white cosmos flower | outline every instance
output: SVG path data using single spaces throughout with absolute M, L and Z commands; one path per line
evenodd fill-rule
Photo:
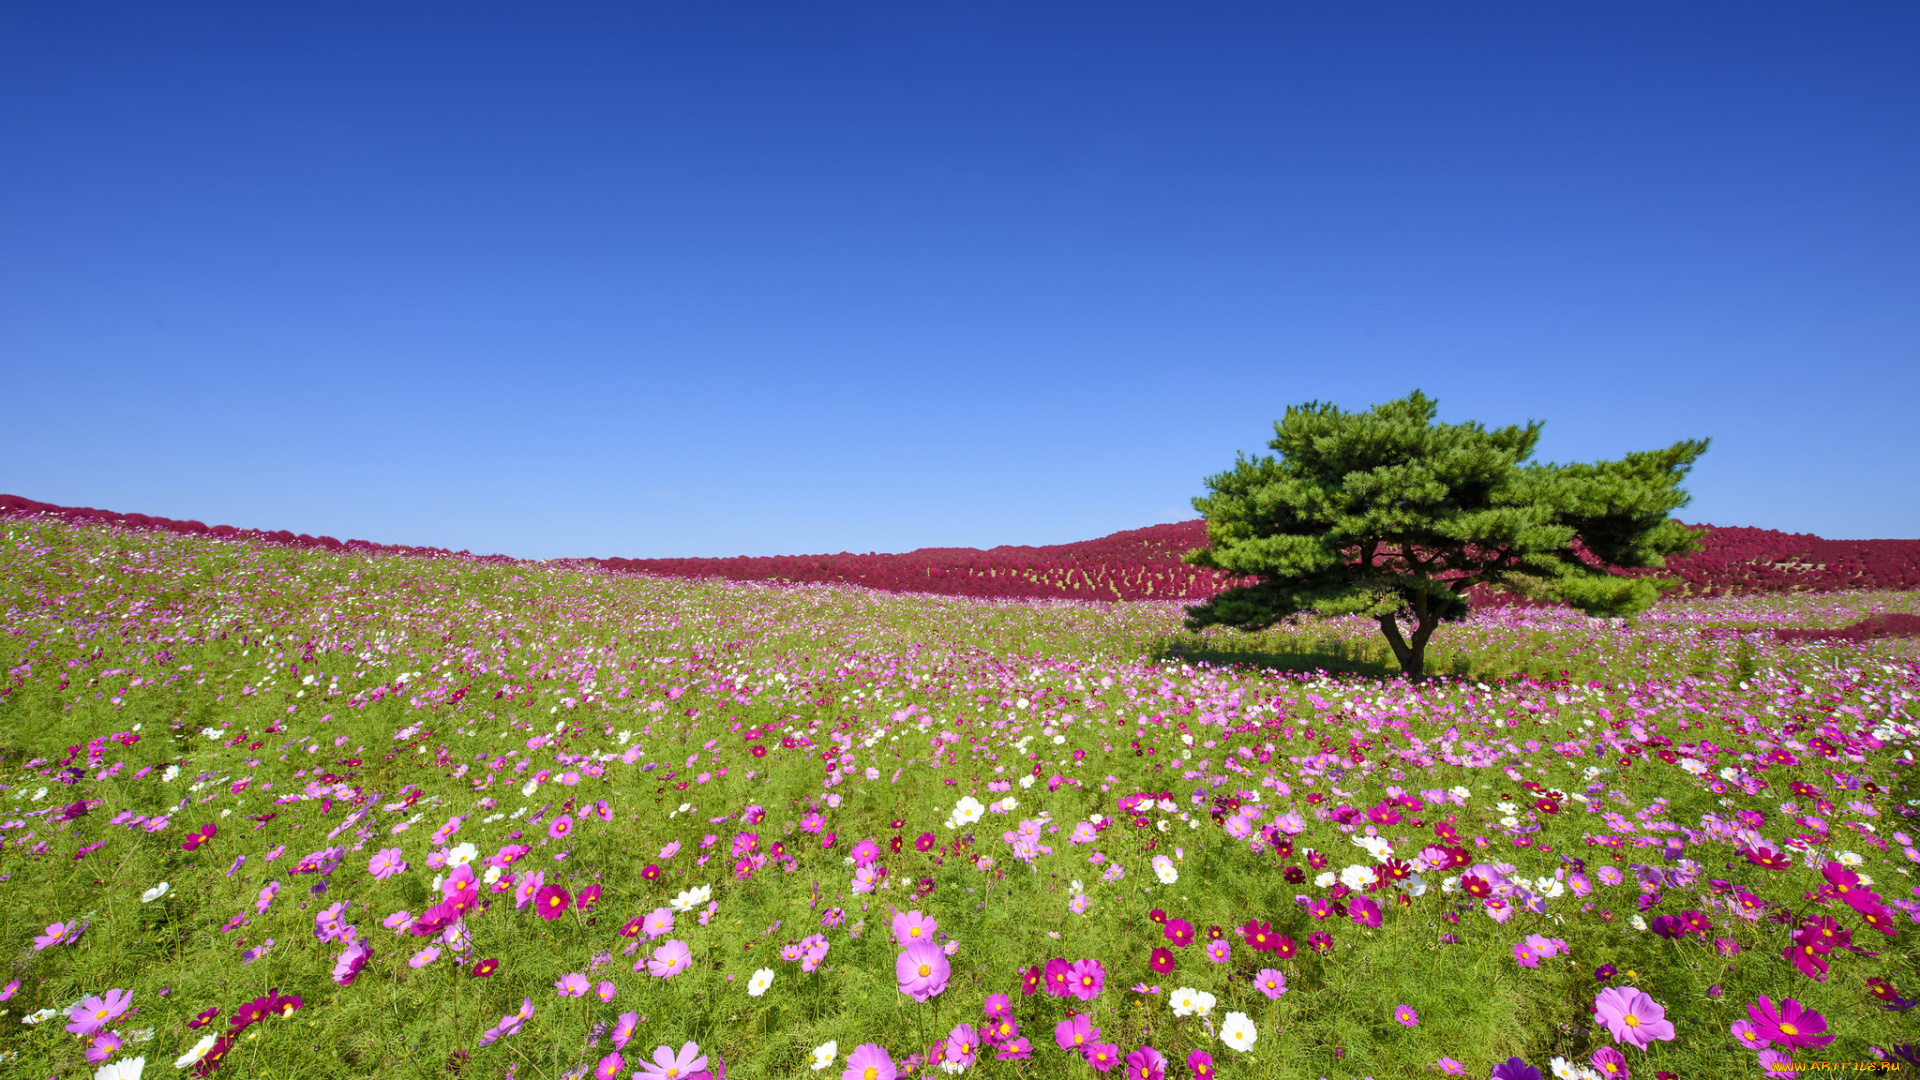
M 39 1024 L 58 1015 L 57 1009 L 49 1008 L 43 1008 L 22 1018 L 22 1023 L 30 1026 Z
M 446 865 L 450 867 L 470 864 L 479 857 L 479 849 L 472 842 L 463 842 L 450 849 L 446 857 Z
M 1364 849 L 1377 860 L 1384 861 L 1393 854 L 1392 843 L 1385 838 L 1377 836 L 1357 836 L 1352 838 L 1352 843 Z
M 762 968 L 755 971 L 748 981 L 747 990 L 749 996 L 756 997 L 763 995 L 773 982 L 774 972 L 769 968 Z
M 1470 790 L 1463 786 L 1457 786 L 1449 789 L 1449 793 L 1458 799 L 1463 800 L 1467 799 L 1471 794 Z
M 184 1054 L 174 1061 L 175 1068 L 184 1070 L 198 1063 L 212 1048 L 217 1040 L 215 1035 L 206 1035 Z
M 1644 931 L 1648 929 L 1648 924 L 1644 917 L 1638 914 L 1634 914 L 1629 921 L 1634 929 Z
M 1359 891 L 1374 883 L 1378 879 L 1378 875 L 1372 868 L 1356 864 L 1349 866 L 1342 870 L 1340 877 L 1341 882 L 1353 891 Z
M 121 1060 L 105 1065 L 95 1072 L 95 1080 L 139 1080 L 144 1070 L 145 1060 L 144 1056 Z
M 1401 887 L 1404 892 L 1411 897 L 1417 898 L 1424 895 L 1428 890 L 1428 884 L 1422 876 L 1418 873 L 1409 875 L 1402 883 Z
M 1179 875 L 1173 864 L 1172 860 L 1164 855 L 1157 855 L 1152 861 L 1152 868 L 1161 882 L 1167 885 L 1172 885 L 1178 881 Z
M 1199 990 L 1184 987 L 1175 989 L 1168 1000 L 1176 1016 L 1185 1016 L 1194 1015 L 1197 1011 L 1197 997 Z
M 1314 877 L 1314 884 L 1320 888 L 1326 888 L 1330 887 L 1338 880 L 1338 876 L 1332 871 L 1323 871 Z
M 1031 788 L 1035 782 L 1035 778 L 1029 773 L 1021 776 L 1019 780 L 1020 786 L 1024 789 Z
M 170 886 L 169 882 L 164 881 L 142 893 L 142 903 L 149 903 L 162 898 L 168 893 Z
M 1238 1011 L 1228 1013 L 1220 1029 L 1220 1037 L 1231 1048 L 1240 1052 L 1251 1051 L 1257 1040 L 1257 1030 L 1254 1024 L 1246 1014 Z
M 1863 865 L 1865 861 L 1863 857 L 1856 853 L 1851 851 L 1842 850 L 1835 853 L 1834 859 L 1846 867 L 1857 867 Z
M 837 1041 L 830 1040 L 812 1051 L 812 1070 L 818 1071 L 828 1068 L 833 1064 L 837 1057 Z
M 178 777 L 180 771 L 178 765 L 170 764 L 163 772 L 161 776 L 162 782 L 170 782 Z
M 1213 994 L 1205 991 L 1195 991 L 1193 995 L 1193 1006 L 1195 1014 L 1204 1018 L 1209 1016 L 1217 1000 Z

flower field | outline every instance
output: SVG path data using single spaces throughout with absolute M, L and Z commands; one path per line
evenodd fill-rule
M 1382 677 L 1378 626 L 1360 619 L 1311 622 L 1257 636 L 1183 633 L 1181 603 L 975 597 L 614 572 L 602 563 L 544 563 L 119 525 L 41 514 L 0 519 L 0 1076 L 826 1077 L 865 1080 L 964 1072 L 1013 1077 L 1790 1076 L 1842 1061 L 1914 1068 L 1920 793 L 1911 789 L 1920 725 L 1920 647 L 1911 637 L 1781 633 L 1904 624 L 1920 607 L 1912 592 L 1793 593 L 1669 601 L 1628 625 L 1542 608 L 1496 608 L 1440 632 L 1425 684 Z

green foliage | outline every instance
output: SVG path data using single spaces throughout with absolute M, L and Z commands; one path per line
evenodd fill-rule
M 1261 630 L 1301 613 L 1375 617 L 1406 674 L 1422 676 L 1426 643 L 1439 623 L 1466 617 L 1468 590 L 1482 584 L 1564 603 L 1593 616 L 1626 616 L 1646 610 L 1661 593 L 1654 580 L 1618 574 L 1618 570 L 1660 568 L 1667 556 L 1699 550 L 1694 533 L 1668 516 L 1689 500 L 1680 483 L 1708 441 L 1686 439 L 1662 450 L 1631 453 L 1619 460 L 1561 465 L 1530 462 L 1543 425 L 1537 421 L 1490 430 L 1478 423 L 1437 423 L 1437 403 L 1418 392 L 1358 414 L 1318 401 L 1288 408 L 1269 445 L 1279 457 L 1238 458 L 1233 470 L 1206 478 L 1211 494 L 1192 501 L 1207 520 L 1210 547 L 1187 553 L 1187 562 L 1251 579 L 1194 608 L 1188 626 Z

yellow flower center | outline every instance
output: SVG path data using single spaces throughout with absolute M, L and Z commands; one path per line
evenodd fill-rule
M 921 964 L 918 969 L 918 975 L 923 978 L 930 975 L 930 965 L 926 964 Z
M 1083 975 L 1082 980 L 1084 986 L 1090 986 L 1093 980 L 1087 975 Z
M 963 1041 L 960 1045 L 961 1054 L 964 1055 L 970 1051 L 970 1043 Z
M 1079 1033 L 1074 1033 L 1074 1043 L 1077 1045 L 1082 1043 L 1084 1036 Z
M 910 929 L 909 934 L 910 937 L 918 938 L 921 934 L 921 927 L 915 926 Z
M 666 1076 L 671 1080 L 677 1077 L 678 1073 L 677 1065 L 674 1067 L 669 1067 L 666 1072 Z
M 862 1074 L 863 1080 L 877 1080 L 878 1073 L 876 1066 L 867 1066 Z
M 1793 1024 L 1787 1023 L 1782 1023 L 1778 1026 L 1782 1033 L 1790 1036 L 1798 1035 L 1797 1029 Z
M 1640 1025 L 1640 1021 L 1638 1017 L 1632 1014 L 1627 1014 L 1622 1017 L 1625 1025 L 1631 1028 L 1636 1028 Z

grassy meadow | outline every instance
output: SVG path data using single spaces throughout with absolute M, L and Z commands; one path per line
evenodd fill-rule
M 1516 1057 L 1544 1075 L 1784 1076 L 1822 1062 L 1898 1063 L 1916 1036 L 1919 805 L 1920 642 L 1782 643 L 1771 632 L 1920 610 L 1920 594 L 1872 593 L 1671 601 L 1628 623 L 1541 609 L 1496 609 L 1438 633 L 1424 684 L 1398 679 L 1374 624 L 1318 620 L 1257 635 L 1183 633 L 1180 604 L 987 600 L 623 575 L 582 566 L 338 553 L 13 517 L 0 523 L 0 1076 L 230 1075 L 236 1077 L 887 1077 L 972 1071 L 992 1077 L 1486 1077 Z M 1820 1015 L 1769 1027 L 1789 999 Z

